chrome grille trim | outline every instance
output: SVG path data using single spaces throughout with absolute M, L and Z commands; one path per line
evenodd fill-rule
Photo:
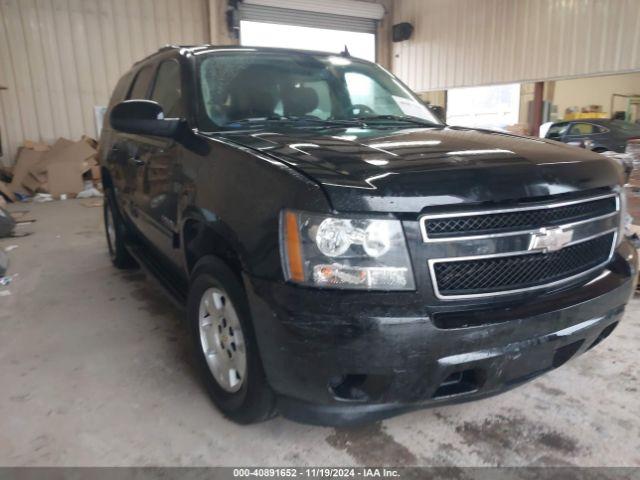
M 436 297 L 441 300 L 464 300 L 497 297 L 551 288 L 570 282 L 589 275 L 606 266 L 613 259 L 619 236 L 618 228 L 609 228 L 595 234 L 572 241 L 563 247 L 564 248 L 598 238 L 602 236 L 613 234 L 612 244 L 607 260 L 598 265 L 578 274 L 548 283 L 524 288 L 485 293 L 477 293 L 450 295 L 443 295 L 439 289 L 435 269 L 435 265 L 439 263 L 448 263 L 469 261 L 540 253 L 540 250 L 518 250 L 482 255 L 453 256 L 438 258 L 432 258 L 427 261 L 429 274 Z M 469 216 L 488 215 L 496 213 L 507 213 L 516 211 L 540 209 L 549 209 L 574 204 L 615 197 L 616 203 L 616 210 L 610 213 L 587 219 L 560 225 L 555 225 L 554 228 L 567 229 L 610 218 L 620 214 L 621 204 L 619 194 L 613 193 L 565 202 L 557 202 L 543 205 L 520 208 L 516 208 L 476 211 L 453 212 L 442 214 L 420 216 L 420 227 L 424 243 L 431 244 L 446 242 L 453 244 L 471 240 L 487 240 L 504 237 L 530 235 L 532 242 L 534 234 L 541 232 L 539 228 L 518 231 L 460 237 L 429 239 L 426 230 L 426 220 L 434 218 L 452 218 L 458 216 Z
M 578 225 L 613 216 L 618 214 L 620 210 L 620 200 L 619 195 L 614 193 L 597 196 L 561 202 L 525 207 L 516 207 L 501 209 L 470 211 L 463 211 L 438 214 L 428 214 L 424 215 L 419 218 L 420 229 L 424 243 L 452 242 L 505 237 L 528 234 L 532 234 L 538 232 L 539 228 L 487 234 L 430 238 L 427 231 L 427 222 L 433 219 L 463 217 L 488 215 L 527 211 L 551 209 L 563 207 L 582 203 L 586 203 L 609 198 L 615 198 L 616 202 L 616 209 L 609 214 L 560 225 L 557 225 L 562 228 L 568 228 Z

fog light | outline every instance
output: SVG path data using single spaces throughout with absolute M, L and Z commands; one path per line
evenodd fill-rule
M 367 288 L 384 289 L 404 288 L 408 285 L 409 277 L 409 272 L 407 268 L 382 267 L 353 267 L 337 264 L 329 265 L 315 265 L 313 271 L 314 282 L 319 285 L 330 286 L 344 285 L 359 286 L 363 286 Z

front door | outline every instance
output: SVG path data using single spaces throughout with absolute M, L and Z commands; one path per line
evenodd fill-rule
M 182 147 L 175 140 L 150 136 L 147 140 L 147 154 L 144 162 L 141 194 L 137 201 L 142 219 L 144 233 L 167 258 L 173 259 L 175 247 L 174 240 L 177 233 L 178 200 L 180 193 L 180 185 L 178 174 Z M 181 71 L 178 61 L 173 58 L 160 63 L 150 97 L 154 101 L 162 106 L 165 118 L 184 118 L 184 110 L 182 102 Z
M 118 191 L 117 197 L 121 209 L 132 222 L 139 228 L 139 218 L 137 205 L 141 191 L 143 168 L 149 150 L 145 147 L 146 137 L 113 131 L 112 135 L 111 148 L 107 155 L 107 161 L 112 167 L 114 185 Z M 155 69 L 153 64 L 147 64 L 136 73 L 132 83 L 123 99 L 146 99 L 154 74 Z

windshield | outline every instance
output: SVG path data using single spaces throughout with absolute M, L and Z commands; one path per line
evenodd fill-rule
M 300 53 L 242 51 L 218 52 L 199 58 L 200 107 L 199 126 L 205 130 L 246 128 L 252 124 L 259 125 L 269 121 L 311 122 L 321 123 L 358 121 L 363 119 L 392 122 L 408 122 L 440 125 L 439 120 L 399 81 L 376 64 L 339 56 L 329 56 Z

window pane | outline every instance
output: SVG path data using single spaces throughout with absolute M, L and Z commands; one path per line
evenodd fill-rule
M 183 113 L 181 106 L 181 89 L 180 68 L 178 63 L 172 59 L 164 62 L 160 65 L 153 93 L 151 99 L 159 103 L 163 108 L 165 117 L 169 118 L 182 117 Z
M 495 129 L 501 129 L 518 123 L 520 106 L 520 84 L 480 87 L 450 89 L 448 92 L 447 103 L 447 119 L 449 124 L 462 126 Z
M 439 122 L 403 85 L 377 65 L 368 62 L 336 56 L 271 52 L 230 52 L 216 52 L 207 57 L 201 56 L 199 60 L 199 75 L 203 108 L 199 110 L 206 113 L 200 128 L 224 127 L 242 120 L 248 121 L 287 120 L 298 121 L 304 117 L 311 117 L 315 120 L 348 120 L 364 116 L 389 115 L 418 117 L 432 123 Z
M 584 123 L 579 123 L 572 125 L 569 134 L 572 135 L 590 135 L 594 133 L 594 127 L 592 124 Z
M 556 139 L 562 137 L 567 132 L 569 125 L 569 124 L 564 123 L 566 124 L 561 124 L 553 125 L 549 130 L 548 135 L 547 133 L 547 138 L 554 139 Z
M 349 72 L 345 74 L 345 80 L 347 84 L 351 99 L 351 105 L 362 108 L 365 107 L 380 115 L 402 115 L 403 112 L 394 100 L 392 95 L 372 78 L 359 73 Z
M 128 97 L 130 99 L 146 99 L 151 79 L 153 75 L 153 68 L 151 65 L 147 65 L 139 71 L 136 77 L 132 88 Z
M 375 35 L 371 33 L 355 32 L 304 27 L 298 26 L 247 21 L 242 20 L 240 25 L 241 39 L 241 45 L 246 46 L 289 48 L 339 53 L 347 46 L 351 55 L 357 58 L 361 58 L 371 61 L 375 61 Z

